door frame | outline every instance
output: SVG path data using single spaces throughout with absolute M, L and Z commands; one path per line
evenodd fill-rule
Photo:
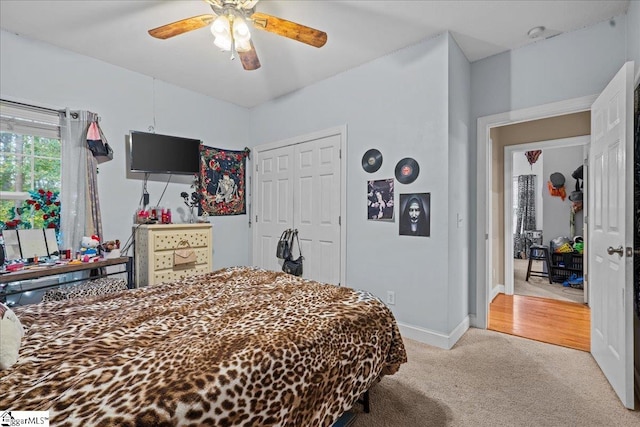
M 303 143 L 332 136 L 340 136 L 340 173 L 341 173 L 340 186 L 340 285 L 346 286 L 346 202 L 347 198 L 346 194 L 347 136 L 347 126 L 343 125 L 336 127 L 322 130 L 302 135 L 295 136 L 287 139 L 263 144 L 254 147 L 255 157 L 257 159 L 260 153 L 271 150 Z M 256 251 L 258 238 L 255 227 L 252 228 L 251 251 L 251 261 L 255 266 L 255 261 L 257 257 Z M 257 179 L 252 179 L 252 193 L 251 198 L 252 202 L 252 206 L 257 206 L 256 199 L 258 192 L 257 184 Z M 256 168 L 251 172 L 256 173 Z M 255 168 L 259 167 L 257 162 Z
M 512 221 L 508 220 L 512 214 L 511 208 L 513 204 L 513 192 L 512 188 L 513 166 L 513 153 L 516 152 L 538 149 L 545 149 L 562 148 L 576 146 L 588 147 L 590 143 L 590 135 L 572 137 L 505 146 L 504 149 L 504 210 L 504 242 L 505 246 L 504 255 L 504 276 L 505 280 L 504 287 L 506 295 L 514 295 L 514 272 L 513 249 L 513 232 Z M 587 286 L 585 286 L 585 301 L 586 303 Z M 544 192 L 544 184 L 542 181 L 541 185 Z M 585 207 L 587 206 L 588 200 L 586 200 Z M 585 247 L 588 243 L 585 239 Z M 542 229 L 544 231 L 544 223 Z
M 492 143 L 490 136 L 490 130 L 495 127 L 553 117 L 586 111 L 590 111 L 591 105 L 596 99 L 598 94 L 551 103 L 477 118 L 477 163 L 476 204 L 478 208 L 476 214 L 476 242 L 475 246 L 476 258 L 476 314 L 471 320 L 471 326 L 486 329 L 488 324 L 489 306 L 492 295 L 492 285 L 491 268 L 493 257 L 490 238 L 493 234 L 491 205 L 490 201 L 492 181 L 491 177 Z

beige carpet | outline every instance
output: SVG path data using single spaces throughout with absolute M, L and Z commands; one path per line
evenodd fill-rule
M 405 339 L 409 362 L 403 365 L 395 375 L 385 377 L 371 389 L 371 413 L 365 415 L 360 404 L 353 409 L 359 413 L 353 427 L 510 426 L 640 426 L 640 412 L 629 411 L 623 407 L 589 353 L 480 329 L 470 329 L 451 350 L 443 350 L 410 340 Z
M 573 302 L 584 303 L 584 290 L 570 287 L 565 287 L 558 283 L 549 284 L 548 278 L 534 276 L 530 277 L 529 282 L 525 281 L 528 264 L 528 260 L 520 259 L 514 259 L 514 295 L 533 296 Z M 542 261 L 533 261 L 532 268 L 533 271 L 542 271 Z

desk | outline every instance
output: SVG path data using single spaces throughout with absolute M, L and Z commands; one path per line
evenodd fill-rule
M 62 264 L 46 267 L 33 267 L 14 272 L 4 274 L 0 275 L 0 302 L 6 301 L 6 296 L 10 295 L 19 294 L 26 291 L 15 289 L 7 289 L 7 284 L 14 282 L 41 278 L 82 271 L 88 271 L 116 265 L 125 265 L 125 271 L 101 274 L 89 277 L 89 279 L 104 277 L 125 272 L 127 273 L 127 285 L 129 289 L 133 288 L 133 257 L 117 257 L 119 258 L 105 259 L 96 262 L 77 264 Z M 75 282 L 89 280 L 86 278 L 76 279 L 29 289 L 30 291 L 51 288 L 61 285 Z

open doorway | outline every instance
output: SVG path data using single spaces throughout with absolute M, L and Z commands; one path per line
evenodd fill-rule
M 489 201 L 492 214 L 488 244 L 491 257 L 488 264 L 491 269 L 489 302 L 499 293 L 513 294 L 513 233 L 510 226 L 512 219 L 511 191 L 513 178 L 510 172 L 505 175 L 505 163 L 511 171 L 512 152 L 527 151 L 536 147 L 548 150 L 588 144 L 591 124 L 590 111 L 581 111 L 541 119 L 537 119 L 490 128 L 491 150 L 491 160 L 489 169 L 491 176 L 491 196 Z M 548 220 L 548 231 L 539 238 L 548 245 L 551 238 L 562 233 L 552 226 L 555 220 Z M 538 187 L 541 194 L 547 183 L 548 176 L 544 177 L 544 169 Z M 565 216 L 568 224 L 569 216 L 568 209 Z M 557 162 L 548 161 L 552 168 Z M 571 172 L 563 172 L 570 178 Z M 543 218 L 539 226 L 544 227 Z M 573 186 L 572 180 L 566 185 Z
M 589 135 L 576 137 L 506 146 L 504 168 L 505 226 L 505 294 L 510 295 L 525 295 L 578 303 L 586 303 L 588 294 L 585 290 L 583 257 L 586 244 L 584 221 L 587 199 L 584 195 L 586 190 L 583 170 L 588 154 Z M 558 189 L 554 188 L 553 182 L 560 184 Z
M 491 293 L 490 297 L 492 317 L 488 319 L 490 329 L 588 351 L 590 342 L 589 309 L 584 304 L 514 294 L 516 274 L 526 275 L 526 270 L 518 270 L 518 261 L 528 267 L 528 252 L 522 260 L 515 260 L 514 231 L 518 225 L 513 225 L 513 154 L 538 149 L 548 153 L 548 168 L 542 167 L 540 171 L 537 186 L 540 198 L 549 197 L 547 187 L 551 175 L 557 168 L 565 178 L 567 197 L 575 187 L 571 174 L 583 162 L 585 149 L 590 140 L 591 120 L 589 111 L 580 111 L 541 119 L 537 119 L 490 128 L 491 160 L 488 166 L 491 176 L 491 197 L 489 201 L 491 214 L 489 240 Z M 538 231 L 538 235 L 526 236 L 547 247 L 552 258 L 551 240 L 559 235 L 571 236 L 570 227 L 569 203 L 566 196 L 564 201 L 558 200 L 561 211 L 552 213 L 545 226 L 544 210 L 539 222 L 531 222 L 520 232 Z M 557 156 L 567 157 L 568 151 L 575 150 L 575 157 L 565 166 L 559 165 Z M 511 321 L 503 325 L 497 322 L 503 312 L 509 314 Z M 557 285 L 550 284 L 547 276 L 547 283 L 539 289 L 550 292 Z M 537 262 L 536 271 L 546 270 Z M 554 153 L 550 150 L 565 150 Z M 530 242 L 525 242 L 524 247 L 528 247 Z M 541 319 L 539 313 L 544 313 Z M 545 330 L 543 324 L 548 326 Z

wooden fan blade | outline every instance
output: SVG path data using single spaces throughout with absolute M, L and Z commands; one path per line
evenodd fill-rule
M 250 40 L 251 50 L 244 52 L 237 52 L 243 66 L 244 70 L 254 70 L 259 69 L 261 65 L 253 44 Z
M 327 35 L 325 32 L 309 27 L 297 23 L 272 16 L 264 13 L 256 12 L 250 17 L 256 27 L 309 45 L 316 47 L 321 47 L 327 42 Z
M 148 33 L 155 38 L 163 39 L 167 39 L 187 32 L 201 28 L 210 24 L 214 20 L 214 15 L 210 14 L 205 14 L 188 18 L 168 24 L 149 30 Z

